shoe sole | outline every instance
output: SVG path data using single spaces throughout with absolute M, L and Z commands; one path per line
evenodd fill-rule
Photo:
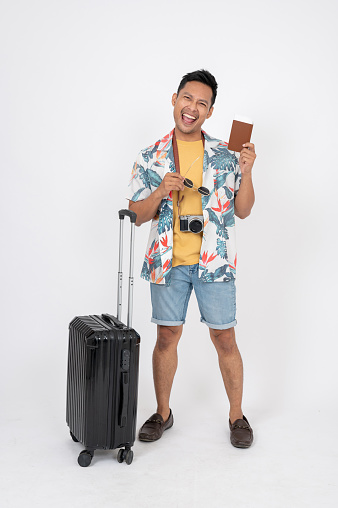
M 235 444 L 231 442 L 231 443 L 234 447 L 239 448 L 245 449 L 250 447 L 252 444 L 253 443 L 247 444 Z

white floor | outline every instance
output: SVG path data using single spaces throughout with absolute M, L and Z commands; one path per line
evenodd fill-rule
M 90 467 L 82 469 L 77 463 L 77 457 L 83 446 L 71 440 L 62 415 L 26 415 L 25 420 L 19 418 L 3 423 L 2 430 L 0 489 L 1 506 L 8 508 L 16 507 L 55 507 L 59 508 L 112 507 L 160 508 L 203 507 L 258 507 L 338 507 L 338 467 L 337 416 L 315 412 L 294 415 L 285 413 L 261 415 L 250 412 L 250 419 L 255 435 L 253 447 L 247 450 L 235 449 L 230 444 L 227 423 L 218 412 L 213 415 L 189 414 L 180 407 L 174 414 L 175 423 L 173 428 L 165 432 L 163 438 L 155 443 L 135 442 L 133 463 L 129 466 L 116 461 L 116 451 L 97 451 Z M 149 415 L 149 409 L 139 408 L 138 427 Z

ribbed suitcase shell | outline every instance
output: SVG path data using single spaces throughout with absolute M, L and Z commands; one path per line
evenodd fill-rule
M 126 326 L 118 327 L 103 320 L 100 315 L 75 317 L 70 324 L 68 364 L 66 420 L 72 435 L 89 450 L 102 449 L 113 449 L 123 446 L 131 447 L 135 440 L 138 384 L 139 348 L 140 337 L 135 330 Z

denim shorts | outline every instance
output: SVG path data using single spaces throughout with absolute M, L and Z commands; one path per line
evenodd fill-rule
M 172 268 L 171 273 L 171 281 L 170 285 L 164 285 L 151 283 L 152 318 L 151 321 L 157 324 L 167 326 L 176 326 L 184 324 L 188 305 L 192 289 L 194 289 L 200 311 L 201 321 L 211 328 L 216 329 L 226 329 L 234 327 L 237 323 L 236 318 L 236 292 L 235 281 L 231 280 L 226 282 L 204 282 L 198 278 L 198 264 L 193 265 L 182 265 Z

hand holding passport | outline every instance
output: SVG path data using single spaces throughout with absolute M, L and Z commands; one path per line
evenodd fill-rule
M 250 174 L 256 157 L 254 144 L 250 143 L 251 135 L 253 127 L 253 122 L 246 118 L 235 116 L 233 122 L 228 145 L 228 150 L 240 153 L 239 164 L 242 174 Z
M 250 142 L 253 126 L 253 122 L 249 119 L 243 117 L 235 116 L 233 122 L 229 140 L 228 147 L 229 151 L 241 152 L 244 143 Z

